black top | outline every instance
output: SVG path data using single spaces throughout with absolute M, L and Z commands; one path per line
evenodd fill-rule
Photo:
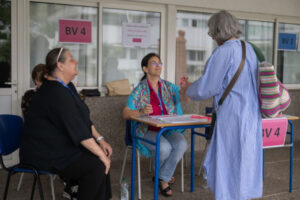
M 31 103 L 32 99 L 36 92 L 36 90 L 28 90 L 28 92 L 27 90 L 22 98 L 21 107 L 24 118 L 26 114 L 27 116 L 29 106 Z
M 87 151 L 80 143 L 81 141 L 92 137 L 91 128 L 92 123 L 89 116 L 89 110 L 87 106 L 80 98 L 73 84 L 69 83 L 69 89 L 57 81 L 45 81 L 36 93 L 28 110 L 28 113 L 25 119 L 24 131 L 20 151 L 20 155 L 21 163 L 32 165 L 38 169 L 56 172 L 58 170 L 63 169 L 76 160 L 80 156 L 83 151 Z

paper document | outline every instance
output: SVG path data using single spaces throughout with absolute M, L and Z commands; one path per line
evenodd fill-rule
M 204 122 L 208 121 L 208 117 L 198 118 L 191 117 L 196 115 L 191 114 L 187 114 L 185 115 L 158 115 L 148 116 L 151 118 L 157 120 L 162 121 L 166 123 L 182 123 L 199 122 Z

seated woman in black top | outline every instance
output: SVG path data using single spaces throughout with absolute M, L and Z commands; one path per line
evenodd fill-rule
M 32 99 L 35 94 L 37 90 L 42 84 L 45 79 L 45 64 L 38 64 L 33 68 L 31 76 L 34 83 L 36 87 L 37 88 L 26 91 L 22 98 L 21 107 L 23 115 L 24 118 L 27 113 L 28 109 L 28 108 L 31 103 Z
M 48 53 L 46 59 L 47 80 L 41 86 L 33 99 L 25 120 L 24 133 L 20 151 L 20 155 L 21 163 L 28 164 L 42 170 L 51 171 L 68 179 L 77 180 L 79 184 L 78 195 L 78 200 L 105 200 L 111 198 L 111 187 L 108 173 L 110 166 L 110 158 L 112 151 L 110 146 L 97 131 L 90 119 L 89 114 L 89 110 L 85 103 L 81 100 L 71 80 L 78 74 L 77 67 L 78 62 L 73 58 L 69 50 L 62 48 L 55 48 Z

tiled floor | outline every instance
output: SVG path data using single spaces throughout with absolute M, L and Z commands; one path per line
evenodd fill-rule
M 295 142 L 294 159 L 293 193 L 288 193 L 289 185 L 289 149 L 285 148 L 272 149 L 266 150 L 265 157 L 265 174 L 263 199 L 268 200 L 300 200 L 300 141 Z M 180 190 L 181 185 L 180 182 L 181 177 L 180 172 L 180 165 L 175 173 L 176 181 L 173 187 L 174 195 L 169 198 L 165 198 L 159 195 L 159 199 L 175 199 L 179 200 L 186 199 L 190 200 L 194 199 L 201 200 L 208 200 L 213 199 L 213 195 L 208 190 L 201 188 L 201 177 L 196 176 L 195 192 L 189 192 L 190 178 L 189 166 L 185 171 L 185 191 L 183 194 Z M 16 191 L 19 175 L 14 175 L 12 179 L 8 196 L 8 200 L 24 200 L 29 199 L 31 190 L 32 178 L 30 175 L 25 175 L 23 183 L 20 192 Z M 142 174 L 142 199 L 148 200 L 149 199 L 153 199 L 153 192 L 152 173 L 148 172 L 149 164 L 148 160 L 142 158 L 142 164 L 141 168 Z M 121 166 L 121 161 L 112 163 L 111 175 L 113 192 L 113 200 L 119 199 L 120 187 L 118 183 Z M 44 188 L 45 199 L 52 199 L 50 189 L 50 183 L 48 175 L 42 178 L 43 190 Z M 61 196 L 63 189 L 62 183 L 57 178 L 55 181 L 55 192 L 57 200 L 64 199 Z M 0 169 L 0 199 L 2 199 L 6 177 L 6 172 Z M 125 176 L 130 180 L 130 163 L 128 162 L 126 167 Z M 196 155 L 196 160 L 201 158 L 199 151 Z M 36 191 L 35 199 L 39 199 L 38 193 Z M 198 166 L 196 166 L 196 171 L 198 171 Z M 137 198 L 137 189 L 136 191 L 136 200 Z

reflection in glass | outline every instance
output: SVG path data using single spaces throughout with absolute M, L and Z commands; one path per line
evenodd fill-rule
M 34 66 L 40 63 L 45 63 L 45 58 L 49 50 L 50 50 L 56 47 L 64 47 L 69 49 L 74 57 L 74 58 L 78 60 L 78 75 L 73 82 L 80 87 L 97 87 L 98 83 L 97 75 L 98 73 L 98 28 L 98 9 L 93 7 L 78 6 L 74 6 L 58 4 L 43 3 L 31 2 L 30 5 L 30 72 Z M 59 43 L 59 26 L 58 22 L 61 19 L 88 20 L 92 22 L 92 41 L 90 44 L 68 43 Z M 31 87 L 35 86 L 31 81 Z
M 208 28 L 207 24 L 209 17 L 210 19 L 211 14 L 198 13 L 179 11 L 177 14 L 177 28 L 176 51 L 176 77 L 175 79 L 176 83 L 179 83 L 179 79 L 183 76 L 187 76 L 190 81 L 195 81 L 203 74 L 205 63 L 211 54 L 214 48 L 216 48 L 216 43 L 208 35 Z M 187 23 L 190 21 L 192 23 Z
M 244 33 L 244 37 L 240 38 L 243 39 L 254 44 L 255 45 L 260 49 L 265 57 L 266 61 L 273 63 L 273 53 L 274 27 L 274 23 L 270 22 L 255 21 L 245 20 L 240 20 L 241 25 L 243 33 Z
M 131 85 L 138 83 L 143 74 L 140 64 L 143 57 L 150 52 L 159 53 L 160 41 L 160 28 L 161 14 L 157 12 L 149 12 L 128 10 L 114 9 L 108 9 L 104 8 L 103 11 L 103 25 L 102 68 L 102 84 L 104 84 L 111 81 L 120 80 L 125 78 L 129 79 Z M 133 47 L 124 47 L 122 44 L 122 27 L 123 23 L 134 23 L 151 24 L 151 43 L 149 47 L 141 47 L 137 46 Z
M 7 88 L 11 87 L 10 84 L 6 84 L 11 81 L 11 2 L 9 1 L 0 1 L 0 88 Z
M 299 48 L 300 50 L 299 43 L 299 39 L 300 25 L 294 24 L 288 24 L 280 23 L 279 26 L 279 33 L 283 32 L 288 33 L 296 33 L 297 35 L 296 45 L 298 45 L 298 51 L 286 51 L 282 50 L 278 51 L 277 58 L 277 75 L 282 82 L 286 84 L 300 84 L 300 55 Z

